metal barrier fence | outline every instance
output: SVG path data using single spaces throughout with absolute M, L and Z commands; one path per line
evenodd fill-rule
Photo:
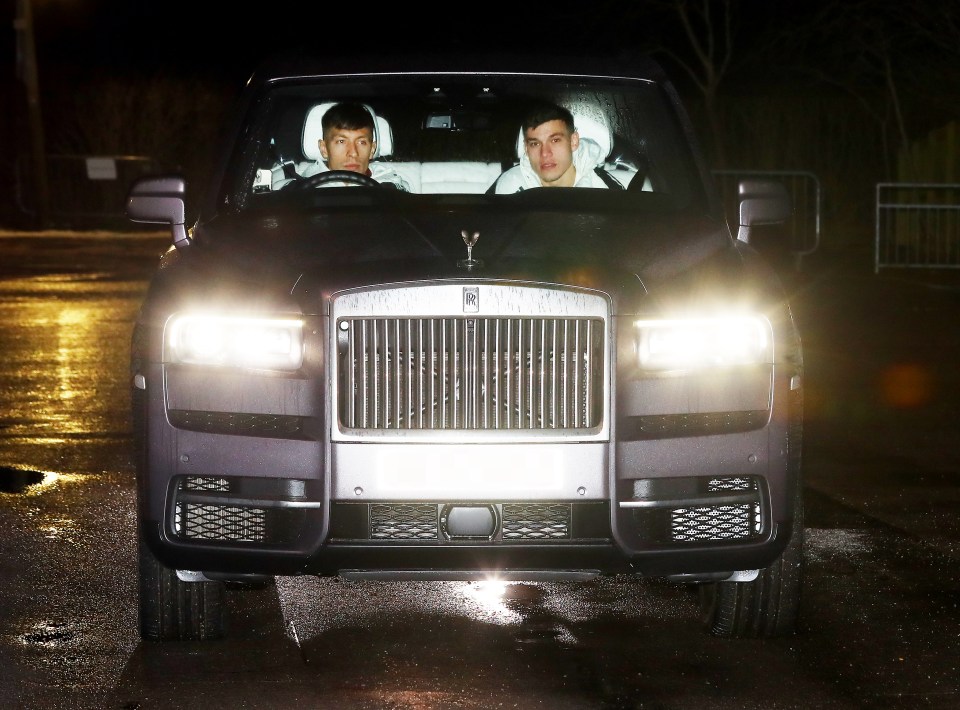
M 876 189 L 875 248 L 874 270 L 876 274 L 882 268 L 960 268 L 960 184 L 932 183 L 878 183 Z
M 789 236 L 789 250 L 794 261 L 795 268 L 799 269 L 802 257 L 816 251 L 820 243 L 822 202 L 820 181 L 815 174 L 807 171 L 760 171 L 738 170 L 714 170 L 713 173 L 720 191 L 728 221 L 735 235 L 739 219 L 739 199 L 738 190 L 740 179 L 775 179 L 783 183 L 791 196 L 793 207 L 792 220 L 782 227 Z
M 140 176 L 159 173 L 160 167 L 151 157 L 126 155 L 78 155 L 52 154 L 47 156 L 47 173 L 50 217 L 61 226 L 78 227 L 91 225 L 104 226 L 114 221 L 126 221 L 124 213 L 126 199 L 131 183 Z M 37 206 L 31 201 L 36 199 L 30 184 L 30 168 L 18 162 L 16 172 L 16 194 L 18 207 L 24 214 L 37 215 Z

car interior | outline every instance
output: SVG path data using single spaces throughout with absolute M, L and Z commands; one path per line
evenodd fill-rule
M 399 159 L 395 154 L 394 132 L 390 121 L 368 104 L 364 104 L 374 118 L 376 145 L 371 164 L 387 162 L 414 194 L 481 194 L 492 190 L 495 182 L 504 171 L 517 164 L 524 153 L 523 128 L 518 129 L 513 153 L 508 160 L 415 160 Z M 302 120 L 296 147 L 278 151 L 275 146 L 285 143 L 290 146 L 289 138 L 270 138 L 276 154 L 272 166 L 257 169 L 252 190 L 257 193 L 278 191 L 321 160 L 318 142 L 322 135 L 321 121 L 323 116 L 336 101 L 324 101 L 308 107 Z M 616 177 L 611 185 L 626 188 L 641 170 L 639 153 L 624 150 L 625 141 L 614 134 L 605 116 L 598 111 L 590 112 L 573 110 L 574 117 L 580 139 L 596 143 L 605 159 L 600 168 Z M 421 130 L 424 135 L 463 134 L 472 133 L 471 128 L 485 128 L 485 117 L 476 113 L 430 112 L 422 121 Z M 649 191 L 653 188 L 646 174 L 641 189 Z

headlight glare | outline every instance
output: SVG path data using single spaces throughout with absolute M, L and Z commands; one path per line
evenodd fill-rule
M 167 333 L 168 353 L 173 362 L 218 366 L 263 369 L 296 370 L 301 367 L 303 360 L 302 320 L 296 319 L 265 318 L 190 314 L 177 316 L 171 321 Z
M 681 318 L 636 321 L 638 363 L 643 369 L 659 370 L 692 369 L 772 362 L 772 335 L 769 322 L 761 316 L 731 316 L 725 317 Z

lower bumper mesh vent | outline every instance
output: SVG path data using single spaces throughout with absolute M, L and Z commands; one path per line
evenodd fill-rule
M 503 509 L 503 539 L 508 540 L 553 540 L 570 538 L 570 506 L 562 504 L 504 504 Z
M 678 542 L 746 539 L 759 531 L 759 507 L 755 505 L 736 505 L 709 507 L 683 508 L 672 510 L 671 523 L 671 533 L 673 540 Z
M 278 481 L 240 477 L 219 477 L 192 476 L 179 478 L 174 491 L 173 515 L 170 524 L 174 535 L 183 541 L 276 545 L 286 545 L 296 541 L 306 521 L 306 511 L 302 508 L 284 506 L 285 497 L 277 492 Z
M 436 540 L 438 536 L 438 508 L 435 504 L 425 505 L 397 505 L 375 504 L 370 506 L 370 538 L 381 540 Z
M 633 525 L 643 545 L 663 545 L 693 543 L 750 541 L 761 536 L 763 529 L 762 496 L 758 477 L 749 476 L 725 477 L 689 477 L 672 479 L 642 479 L 634 482 L 634 498 L 626 505 L 632 509 Z
M 733 505 L 700 506 L 685 508 L 677 508 L 671 511 L 671 537 L 676 542 L 699 541 L 715 541 L 747 539 L 760 533 L 761 523 L 759 500 L 751 502 Z M 756 481 L 749 477 L 710 478 L 707 483 L 708 493 L 744 492 L 757 491 Z
M 766 410 L 745 411 L 628 417 L 620 426 L 620 436 L 635 440 L 653 440 L 657 439 L 737 433 L 760 429 L 767 423 L 770 413 Z
M 571 506 L 567 504 L 501 504 L 500 509 L 501 531 L 495 538 L 505 541 L 532 541 L 567 540 L 571 538 Z M 439 520 L 443 504 L 370 504 L 369 509 L 369 539 L 405 541 L 409 540 L 438 541 L 441 537 Z
M 297 416 L 186 410 L 172 410 L 167 411 L 170 422 L 176 428 L 206 433 L 225 434 L 271 438 L 304 439 L 305 418 Z
M 178 504 L 175 528 L 181 536 L 192 539 L 219 540 L 238 542 L 262 542 L 265 538 L 265 523 L 266 511 L 262 509 L 217 505 L 208 505 L 188 503 Z

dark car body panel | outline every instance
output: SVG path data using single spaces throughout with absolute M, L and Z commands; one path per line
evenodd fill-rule
M 147 384 L 134 390 L 141 532 L 157 559 L 173 569 L 239 574 L 407 574 L 430 578 L 491 571 L 522 577 L 628 572 L 653 575 L 711 575 L 763 568 L 780 556 L 790 537 L 798 472 L 789 466 L 789 429 L 802 366 L 800 339 L 778 278 L 750 246 L 733 238 L 677 94 L 655 65 L 641 63 L 626 76 L 659 86 L 683 136 L 696 186 L 679 205 L 654 192 L 638 192 L 629 204 L 604 190 L 570 200 L 556 190 L 532 190 L 514 195 L 419 195 L 360 187 L 305 196 L 240 194 L 257 174 L 250 153 L 263 146 L 251 120 L 272 85 L 378 73 L 375 57 L 363 70 L 329 61 L 272 64 L 250 79 L 188 240 L 164 255 L 142 306 L 134 337 L 132 371 Z M 771 360 L 697 372 L 646 372 L 637 365 L 636 321 L 710 310 L 731 303 L 769 323 Z M 215 367 L 176 360 L 170 341 L 172 316 L 193 311 L 302 321 L 303 362 L 292 371 Z M 444 418 L 414 426 L 415 409 L 456 408 L 468 398 L 467 356 L 481 363 L 471 386 L 482 381 L 481 408 L 509 418 L 506 426 Z M 375 423 L 382 407 L 385 424 L 346 424 L 347 401 L 370 377 Z M 620 76 L 624 68 L 580 62 L 548 65 L 547 75 Z M 461 59 L 473 74 L 501 67 L 520 75 L 536 65 L 503 58 Z M 464 343 L 440 347 L 400 331 L 435 326 Z M 428 372 L 445 394 L 414 399 L 400 391 Z M 479 463 L 502 488 L 458 489 L 454 473 L 469 481 Z M 479 351 L 473 330 L 520 340 L 522 345 Z M 493 379 L 504 374 L 520 401 L 490 403 Z M 439 64 L 414 58 L 409 72 L 390 63 L 385 71 L 402 76 L 421 66 L 455 75 L 459 64 Z M 576 423 L 547 423 L 548 391 Z M 481 263 L 465 268 L 464 232 L 481 234 L 471 254 Z M 548 364 L 574 368 L 561 384 L 546 384 Z M 569 323 L 572 354 L 546 341 L 564 337 Z M 476 318 L 457 298 L 480 298 Z M 530 482 L 510 480 L 527 468 Z M 570 399 L 565 388 L 585 387 Z

